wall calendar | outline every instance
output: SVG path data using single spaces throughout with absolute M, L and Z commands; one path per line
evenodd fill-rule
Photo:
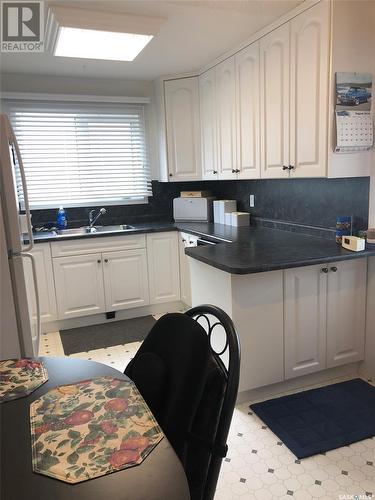
M 373 123 L 370 111 L 336 111 L 336 118 L 337 138 L 335 152 L 342 153 L 365 151 L 371 149 L 373 145 Z

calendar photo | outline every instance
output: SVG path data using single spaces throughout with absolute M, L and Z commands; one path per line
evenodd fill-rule
M 346 73 L 342 72 L 340 73 L 336 73 L 336 111 L 353 109 L 363 111 L 368 111 L 371 109 L 372 89 L 372 75 L 367 73 Z

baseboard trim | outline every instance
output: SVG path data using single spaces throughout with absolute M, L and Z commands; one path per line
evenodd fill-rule
M 290 391 L 297 390 L 318 384 L 331 381 L 336 378 L 343 377 L 356 377 L 360 376 L 359 366 L 359 362 L 329 369 L 289 380 L 266 386 L 238 393 L 237 400 L 237 405 L 248 401 L 263 400 L 280 396 L 283 393 Z
M 49 333 L 59 331 L 61 330 L 106 323 L 150 315 L 163 314 L 167 312 L 174 312 L 188 308 L 182 301 L 173 301 L 175 302 L 164 303 L 145 306 L 116 312 L 116 317 L 112 319 L 106 319 L 106 314 L 104 313 L 90 316 L 85 316 L 56 321 L 42 324 L 42 333 Z

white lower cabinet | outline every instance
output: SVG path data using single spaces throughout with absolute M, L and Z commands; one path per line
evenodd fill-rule
M 322 265 L 296 268 L 286 270 L 284 274 L 284 321 L 285 343 L 285 375 L 287 379 L 321 370 L 326 367 L 326 315 L 327 281 L 326 275 L 322 270 Z
M 180 301 L 180 284 L 178 236 L 177 231 L 165 232 L 148 234 L 146 240 L 143 234 L 137 242 L 133 236 L 112 243 L 115 251 L 111 251 L 111 242 L 93 240 L 92 242 L 68 241 L 65 250 L 71 254 L 63 257 L 57 256 L 53 259 L 58 315 L 58 320 L 126 309 L 167 302 Z M 56 255 L 61 255 L 62 243 L 56 243 L 54 250 Z M 147 248 L 133 248 L 138 245 L 146 246 L 147 241 Z M 133 247 L 127 250 L 129 241 Z M 89 254 L 97 247 L 98 252 Z M 122 246 L 125 250 L 116 250 Z
M 356 259 L 351 261 L 333 263 L 329 267 L 327 314 L 327 364 L 328 368 L 364 359 L 365 329 L 366 299 L 367 259 Z
M 102 265 L 102 254 L 99 253 L 95 254 L 73 256 L 56 258 L 53 261 L 58 309 L 58 318 L 63 319 L 100 313 L 105 311 L 104 289 Z
M 103 253 L 102 256 L 104 268 L 103 277 L 104 275 L 105 301 L 107 311 L 113 311 L 135 307 L 143 306 L 149 304 L 148 276 L 147 269 L 147 256 L 145 248 L 136 250 L 128 250 L 124 251 Z
M 32 249 L 31 253 L 34 258 L 36 270 L 41 319 L 42 323 L 53 321 L 57 319 L 57 310 L 55 289 L 50 244 L 45 242 L 44 244 L 38 244 Z M 36 307 L 35 294 L 32 271 L 30 259 L 23 259 L 24 263 L 26 286 L 28 294 L 28 298 L 31 306 L 32 315 L 34 320 L 36 319 Z
M 271 271 L 242 276 L 234 275 L 231 280 L 232 294 L 232 317 L 240 338 L 241 346 L 241 365 L 239 391 L 244 391 L 280 382 L 284 379 L 283 330 L 283 276 L 282 271 Z M 222 293 L 221 289 L 218 293 Z
M 192 306 L 211 303 L 225 310 L 234 322 L 241 344 L 241 364 L 239 390 L 241 392 L 280 382 L 289 379 L 364 359 L 367 258 L 361 258 L 333 263 L 242 275 L 233 275 L 193 259 L 189 261 L 191 280 Z
M 152 233 L 147 235 L 147 252 L 150 296 L 150 303 L 153 304 L 177 301 L 180 300 L 180 283 L 179 264 L 178 241 L 178 232 L 170 232 Z
M 321 370 L 338 366 L 364 359 L 366 289 L 367 259 L 356 259 L 341 262 L 284 270 L 284 327 L 285 349 L 285 378 L 287 379 Z
M 58 312 L 57 318 L 61 320 L 65 319 L 133 308 L 159 303 L 180 301 L 180 286 L 178 233 L 174 231 L 149 234 L 146 240 L 144 235 L 132 235 L 124 237 L 101 238 L 93 241 L 71 240 L 55 244 L 53 249 L 56 256 L 53 260 L 53 265 Z M 100 251 L 94 252 L 95 247 Z M 70 255 L 60 256 L 69 253 Z
M 183 233 L 179 233 L 179 262 L 180 278 L 181 300 L 185 304 L 191 306 L 191 292 L 190 273 L 188 259 L 187 255 L 185 253 L 185 248 L 189 247 L 189 235 Z

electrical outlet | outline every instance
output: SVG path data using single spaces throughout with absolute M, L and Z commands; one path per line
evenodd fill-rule
M 254 208 L 255 206 L 255 195 L 251 194 L 250 193 L 249 200 L 250 204 L 250 208 Z

